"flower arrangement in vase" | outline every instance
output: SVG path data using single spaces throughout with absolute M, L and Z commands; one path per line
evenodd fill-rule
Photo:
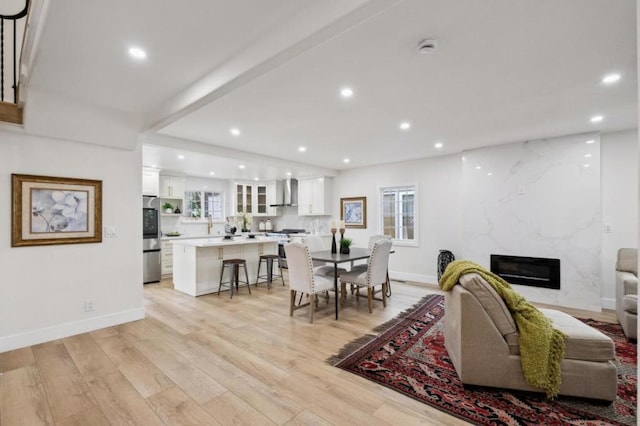
M 252 221 L 252 215 L 248 213 L 244 213 L 238 217 L 236 221 L 240 227 L 241 228 L 241 232 L 250 232 L 250 229 Z
M 350 245 L 352 244 L 352 240 L 349 238 L 342 238 L 340 241 L 340 253 L 343 254 L 349 254 L 350 252 Z

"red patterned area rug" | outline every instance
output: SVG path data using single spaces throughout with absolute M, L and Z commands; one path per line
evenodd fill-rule
M 548 400 L 540 394 L 464 385 L 460 381 L 445 349 L 442 328 L 442 319 L 444 315 L 444 297 L 440 295 L 430 295 L 392 321 L 374 330 L 381 334 L 364 336 L 344 347 L 341 353 L 328 360 L 331 364 L 390 388 L 474 424 L 491 425 L 636 425 L 637 346 L 627 340 L 619 325 L 587 320 L 582 320 L 612 338 L 615 342 L 618 373 L 618 392 L 616 401 L 607 405 L 591 400 L 561 396 L 555 400 Z

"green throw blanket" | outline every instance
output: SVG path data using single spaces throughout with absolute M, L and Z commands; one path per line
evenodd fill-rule
M 549 398 L 557 396 L 561 382 L 560 364 L 564 356 L 565 346 L 563 333 L 553 327 L 551 321 L 513 289 L 505 280 L 471 261 L 457 260 L 449 264 L 441 278 L 439 284 L 443 290 L 450 291 L 462 275 L 470 273 L 477 273 L 492 286 L 505 302 L 517 325 L 519 332 L 519 344 L 522 367 L 526 381 L 530 385 L 544 390 Z

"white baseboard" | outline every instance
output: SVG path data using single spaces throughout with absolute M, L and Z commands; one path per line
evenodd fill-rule
M 616 309 L 615 299 L 603 298 L 601 300 L 601 305 L 603 309 L 607 309 L 614 310 Z
M 431 276 L 420 274 L 409 273 L 396 271 L 389 271 L 389 275 L 392 280 L 405 281 L 411 281 L 420 284 L 422 283 L 427 284 L 438 285 L 438 280 L 436 276 Z
M 0 353 L 33 345 L 92 331 L 103 328 L 124 323 L 142 319 L 145 317 L 145 312 L 143 307 L 87 319 L 34 330 L 23 333 L 0 337 Z

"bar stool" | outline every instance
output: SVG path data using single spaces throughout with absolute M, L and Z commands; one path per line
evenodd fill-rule
M 221 271 L 219 288 L 218 291 L 218 295 L 220 294 L 221 286 L 224 284 L 229 284 L 230 292 L 230 298 L 234 297 L 233 296 L 234 290 L 234 283 L 236 290 L 238 290 L 239 282 L 244 282 L 249 290 L 249 294 L 251 294 L 246 264 L 246 259 L 225 259 L 222 263 L 222 267 Z M 245 281 L 239 281 L 239 268 L 241 265 L 244 269 L 245 275 Z M 229 282 L 222 282 L 224 272 L 229 267 Z
M 262 282 L 267 282 L 267 289 L 271 288 L 271 284 L 274 278 L 279 278 L 282 280 L 283 286 L 285 285 L 283 277 L 281 264 L 279 255 L 271 254 L 264 254 L 259 256 L 259 262 L 256 280 L 255 284 L 257 288 L 260 279 L 267 280 Z M 260 269 L 263 261 L 265 261 L 267 269 L 266 275 L 260 275 Z M 277 261 L 280 274 L 273 274 L 273 265 L 274 261 Z

